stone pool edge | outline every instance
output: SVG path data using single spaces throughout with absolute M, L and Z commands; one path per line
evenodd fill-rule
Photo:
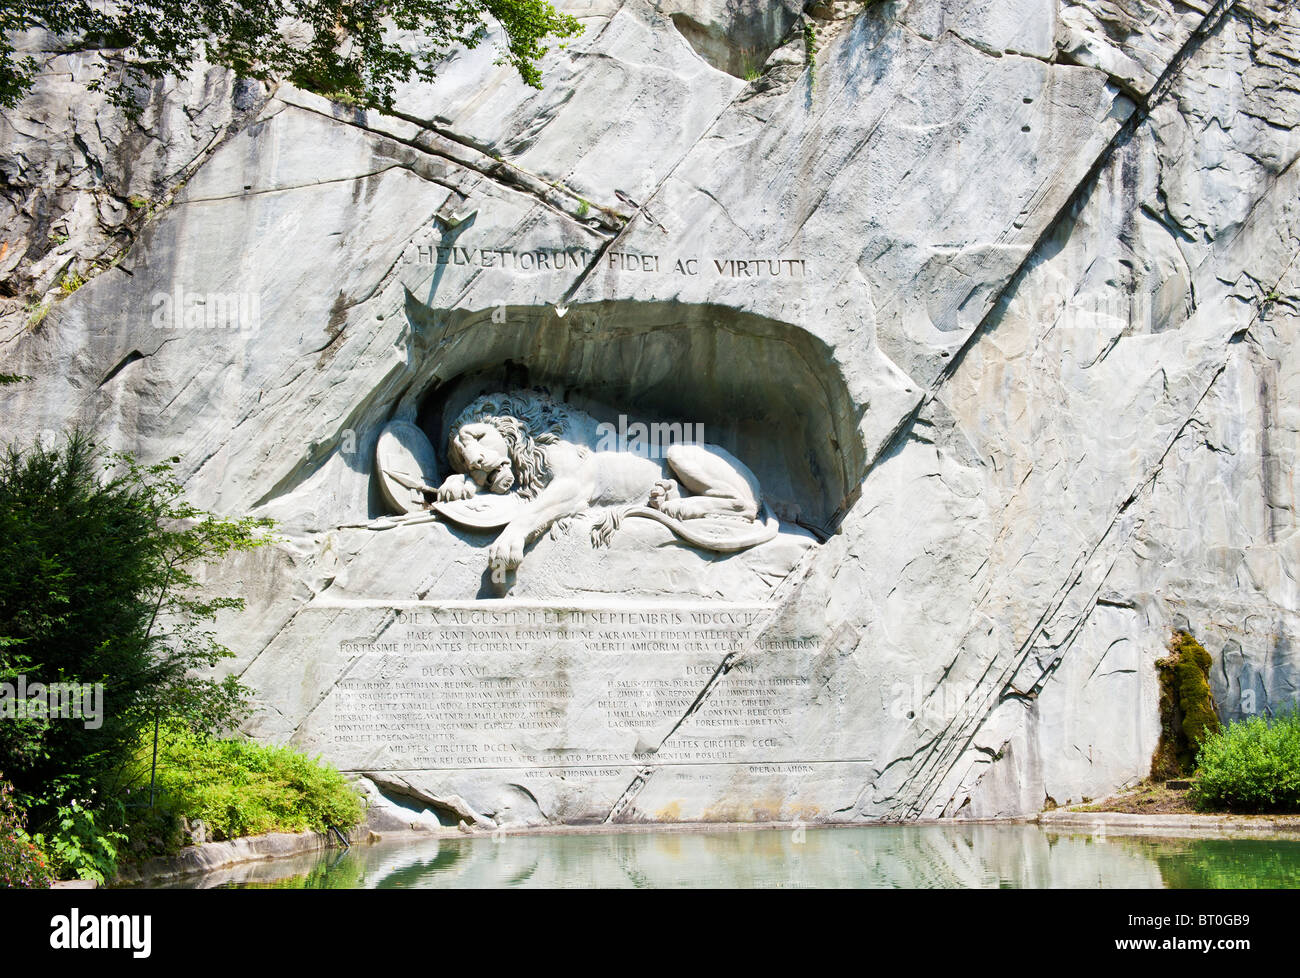
M 187 846 L 174 856 L 156 857 L 121 871 L 113 881 L 112 886 L 138 886 L 163 882 L 193 875 L 200 875 L 240 864 L 270 860 L 338 847 L 337 839 L 330 834 L 307 831 L 299 833 L 272 833 Z M 382 841 L 430 838 L 440 833 L 426 829 L 414 829 L 376 832 L 364 824 L 347 833 L 348 845 L 364 845 Z
M 1119 812 L 1088 812 L 1064 810 L 1054 810 L 1039 814 L 1035 820 L 1042 827 L 1080 830 L 1118 834 L 1180 836 L 1214 835 L 1235 837 L 1250 836 L 1270 836 L 1300 839 L 1300 816 L 1281 815 L 1167 814 L 1146 814 Z

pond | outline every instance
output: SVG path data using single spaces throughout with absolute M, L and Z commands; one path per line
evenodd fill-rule
M 934 825 L 742 830 L 643 831 L 620 833 L 463 836 L 385 842 L 237 866 L 171 883 L 178 887 L 369 888 L 490 888 L 513 887 L 586 888 L 724 887 L 729 888 L 1199 888 L 1300 887 L 1300 839 L 1206 837 L 1176 838 L 1075 833 L 1028 824 Z

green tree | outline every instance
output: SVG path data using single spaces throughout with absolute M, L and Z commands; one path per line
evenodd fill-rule
M 500 24 L 506 37 L 499 62 L 512 65 L 529 85 L 540 87 L 538 62 L 547 51 L 544 40 L 575 37 L 583 29 L 574 17 L 558 13 L 547 0 L 119 0 L 111 5 L 88 0 L 7 0 L 0 8 L 0 106 L 14 107 L 30 89 L 40 68 L 36 59 L 16 51 L 14 33 L 42 27 L 82 49 L 99 51 L 101 72 L 88 85 L 93 90 L 102 90 L 131 116 L 140 111 L 135 92 L 155 79 L 182 74 L 199 60 L 228 67 L 241 77 L 263 80 L 286 79 L 304 88 L 379 108 L 391 108 L 395 84 L 414 78 L 431 81 L 439 64 L 456 46 L 475 47 L 488 37 L 487 17 Z
M 144 467 L 125 455 L 105 456 L 84 433 L 73 431 L 59 447 L 8 448 L 0 459 L 0 682 L 83 683 L 103 683 L 102 722 L 98 727 L 76 719 L 39 717 L 0 722 L 0 764 L 19 792 L 36 805 L 32 813 L 45 815 L 70 798 L 88 799 L 94 790 L 111 795 L 116 779 L 129 763 L 140 736 L 160 718 L 174 718 L 199 730 L 221 729 L 236 724 L 246 708 L 247 691 L 233 676 L 219 680 L 195 674 L 233 655 L 217 642 L 209 625 L 220 610 L 243 608 L 242 598 L 204 596 L 194 572 L 202 564 L 270 542 L 267 519 L 224 520 L 187 504 L 167 462 Z

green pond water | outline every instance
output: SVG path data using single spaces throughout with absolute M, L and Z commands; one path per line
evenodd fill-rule
M 1300 887 L 1300 840 L 1249 838 L 1165 838 L 1073 834 L 1027 824 L 882 826 L 795 831 L 783 829 L 450 838 L 357 845 L 347 852 L 333 851 L 239 866 L 176 883 L 186 887 L 382 888 L 503 887 L 611 888 L 702 887 L 781 888 L 1043 888 L 1054 887 L 1211 888 Z

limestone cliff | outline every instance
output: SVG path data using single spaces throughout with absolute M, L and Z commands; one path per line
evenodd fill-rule
M 786 671 L 809 680 L 795 715 L 773 725 L 790 750 L 767 770 L 742 749 L 728 775 L 669 777 L 655 761 L 702 731 L 694 705 L 653 725 L 660 736 L 590 776 L 443 775 L 370 759 L 353 765 L 400 791 L 488 820 L 769 818 L 830 820 L 1014 814 L 1101 794 L 1145 775 L 1159 734 L 1155 667 L 1174 625 L 1189 628 L 1212 655 L 1214 696 L 1227 718 L 1293 704 L 1300 678 L 1294 459 L 1300 439 L 1300 169 L 1300 9 L 1285 0 L 920 0 L 818 4 L 571 0 L 585 35 L 544 62 L 545 90 L 529 89 L 485 47 L 450 58 L 436 83 L 404 87 L 392 115 L 357 110 L 284 85 L 264 90 L 212 69 L 158 88 L 137 128 L 81 88 L 82 56 L 29 36 L 47 64 L 34 95 L 3 117 L 0 366 L 35 379 L 0 391 L 7 438 L 25 442 L 78 420 L 146 459 L 182 454 L 181 474 L 196 503 L 225 512 L 274 515 L 289 542 L 223 571 L 248 597 L 249 612 L 225 626 L 244 678 L 264 692 L 254 733 L 330 749 L 307 722 L 337 679 L 345 600 L 479 602 L 482 543 L 441 525 L 374 532 L 358 525 L 382 513 L 372 476 L 374 439 L 389 418 L 417 420 L 437 438 L 450 402 L 488 384 L 541 384 L 594 406 L 704 424 L 755 469 L 788 531 L 780 554 L 721 560 L 681 549 L 644 527 L 585 565 L 572 535 L 541 540 L 524 563 L 567 570 L 520 577 L 518 597 L 547 601 L 695 598 L 775 609 L 758 624 L 775 638 L 744 653 L 747 668 L 787 638 L 812 651 Z M 720 656 L 705 697 L 739 679 L 739 663 Z

